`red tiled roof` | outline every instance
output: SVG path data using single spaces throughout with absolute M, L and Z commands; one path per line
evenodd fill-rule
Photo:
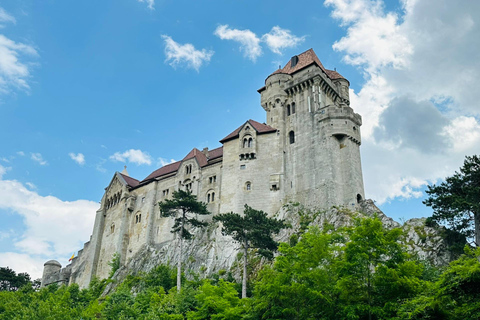
M 299 60 L 296 65 L 292 69 L 290 60 L 282 69 L 278 69 L 270 75 L 281 73 L 292 74 L 314 63 L 318 65 L 327 75 L 330 79 L 334 79 L 345 78 L 335 71 L 325 69 L 323 65 L 318 58 L 313 49 L 310 49 L 298 55 L 297 56 Z
M 137 185 L 162 176 L 176 172 L 179 168 L 182 162 L 194 158 L 196 158 L 201 168 L 208 165 L 208 160 L 216 159 L 223 156 L 223 146 L 209 151 L 209 159 L 207 159 L 204 153 L 196 148 L 192 149 L 182 160 L 174 163 L 168 164 L 158 169 L 153 172 L 143 180 L 141 182 L 137 182 Z
M 135 187 L 139 185 L 140 183 L 140 181 L 129 176 L 125 175 L 121 173 L 120 174 L 124 179 L 126 181 L 127 185 L 131 187 Z
M 223 146 L 220 147 L 215 149 L 213 149 L 208 151 L 209 158 L 208 159 L 208 160 L 212 160 L 223 156 Z
M 142 181 L 143 182 L 171 173 L 176 172 L 180 166 L 181 162 L 182 161 L 179 161 L 174 163 L 168 164 L 158 169 L 153 172 Z
M 196 148 L 194 148 L 186 155 L 182 161 L 182 162 L 193 158 L 196 158 L 198 163 L 200 166 L 201 167 L 205 166 L 207 163 L 208 162 L 206 157 L 205 154 Z
M 256 121 L 250 119 L 234 131 L 220 141 L 222 143 L 235 138 L 238 137 L 239 133 L 246 123 L 250 123 L 252 127 L 256 130 L 258 134 L 260 134 L 272 132 L 276 132 L 276 129 L 267 125 L 263 123 L 260 123 Z

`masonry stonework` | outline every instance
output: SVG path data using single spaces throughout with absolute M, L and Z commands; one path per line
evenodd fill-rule
M 266 112 L 266 124 L 249 120 L 221 140 L 222 147 L 211 150 L 192 149 L 183 160 L 164 166 L 140 181 L 129 176 L 126 170 L 115 173 L 103 196 L 96 218 L 91 238 L 68 266 L 62 269 L 58 262 L 51 260 L 46 263 L 42 280 L 43 286 L 56 282 L 76 283 L 85 288 L 93 278 L 107 278 L 110 271 L 108 263 L 116 252 L 120 255 L 120 264 L 126 266 L 146 247 L 162 248 L 176 243 L 175 235 L 170 232 L 174 220 L 160 217 L 158 202 L 171 197 L 175 190 L 189 190 L 207 205 L 208 210 L 214 215 L 231 211 L 241 213 L 245 204 L 274 216 L 287 203 L 300 203 L 310 209 L 327 209 L 334 205 L 357 209 L 364 198 L 364 192 L 360 156 L 360 137 L 361 116 L 355 113 L 349 105 L 349 82 L 335 71 L 325 69 L 311 49 L 292 58 L 283 69 L 279 69 L 265 79 L 265 86 L 259 89 L 261 105 Z M 227 242 L 220 238 L 204 258 L 214 261 L 214 252 L 220 250 L 220 244 Z M 220 232 L 214 231 L 215 237 L 221 237 Z M 210 221 L 212 216 L 206 216 L 205 220 Z

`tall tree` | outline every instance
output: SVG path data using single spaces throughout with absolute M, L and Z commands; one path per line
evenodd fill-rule
M 437 222 L 446 222 L 449 227 L 455 231 L 459 232 L 470 238 L 474 237 L 476 246 L 480 248 L 480 158 L 476 155 L 472 156 L 467 156 L 459 172 L 455 172 L 453 176 L 447 178 L 441 184 L 429 186 L 426 192 L 429 196 L 423 203 L 433 208 L 434 212 L 430 220 Z
M 256 210 L 245 204 L 244 215 L 242 216 L 237 213 L 227 213 L 214 216 L 213 219 L 223 223 L 222 234 L 232 236 L 235 241 L 240 244 L 243 250 L 243 261 L 244 259 L 242 286 L 242 298 L 246 298 L 247 283 L 247 270 L 248 260 L 247 256 L 249 248 L 254 248 L 258 249 L 257 253 L 269 259 L 273 258 L 273 252 L 278 248 L 278 243 L 274 241 L 272 236 L 287 226 L 283 220 L 278 220 L 274 218 L 268 218 L 266 212 Z
M 171 232 L 179 235 L 179 257 L 177 265 L 177 290 L 181 291 L 181 266 L 183 254 L 183 239 L 189 240 L 193 237 L 191 232 L 185 228 L 189 225 L 193 227 L 204 227 L 208 225 L 208 223 L 197 219 L 195 215 L 205 215 L 210 214 L 206 207 L 205 203 L 197 201 L 196 196 L 187 191 L 179 190 L 173 192 L 173 196 L 172 199 L 166 199 L 159 203 L 160 212 L 162 217 L 174 217 L 175 221 L 173 226 Z

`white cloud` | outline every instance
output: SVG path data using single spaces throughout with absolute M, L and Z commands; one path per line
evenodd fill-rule
M 0 252 L 0 266 L 7 266 L 13 270 L 18 274 L 19 273 L 27 272 L 31 277 L 32 280 L 41 279 L 43 272 L 43 264 L 47 261 L 43 258 L 33 257 L 31 255 L 12 252 Z
M 3 22 L 9 23 L 9 22 L 14 24 L 16 23 L 16 19 L 2 8 L 0 6 L 0 23 L 5 23 Z M 4 26 L 0 24 L 0 28 Z
M 251 31 L 247 29 L 243 30 L 233 29 L 228 28 L 228 25 L 221 25 L 216 28 L 214 34 L 223 40 L 231 40 L 236 41 L 240 43 L 240 50 L 243 51 L 245 57 L 255 62 L 258 57 L 262 54 L 262 50 L 260 44 L 260 39 Z
M 164 158 L 160 157 L 157 160 L 157 165 L 162 166 L 164 166 L 168 164 L 176 162 L 176 160 L 172 159 L 168 160 Z
M 30 182 L 26 182 L 25 185 L 32 190 L 33 190 L 37 189 L 36 185 Z
M 198 73 L 200 67 L 205 63 L 209 62 L 214 53 L 214 51 L 204 49 L 200 50 L 196 50 L 192 44 L 187 43 L 182 45 L 176 42 L 170 37 L 166 35 L 161 35 L 165 42 L 165 52 L 166 58 L 165 62 L 175 68 L 180 65 L 185 64 L 187 67 L 195 69 Z
M 31 159 L 35 161 L 41 165 L 47 165 L 48 163 L 47 161 L 43 159 L 42 155 L 39 153 L 31 153 Z
M 150 10 L 154 10 L 154 8 L 155 0 L 137 0 L 142 3 L 147 3 L 148 7 Z
M 396 198 L 420 197 L 420 188 L 451 174 L 461 166 L 465 155 L 480 153 L 480 109 L 478 105 L 480 93 L 477 89 L 480 70 L 480 61 L 477 57 L 480 44 L 480 1 L 463 2 L 461 6 L 448 0 L 401 0 L 402 12 L 386 12 L 384 3 L 380 0 L 325 0 L 324 4 L 332 8 L 332 14 L 346 30 L 346 35 L 333 45 L 334 49 L 344 54 L 344 61 L 359 68 L 364 73 L 366 82 L 358 92 L 351 91 L 351 106 L 363 116 L 362 137 L 362 158 L 367 196 L 374 198 L 380 203 Z
M 61 263 L 65 264 L 72 253 L 82 248 L 84 242 L 88 240 L 92 230 L 96 211 L 99 207 L 98 203 L 85 200 L 63 201 L 53 196 L 41 196 L 36 192 L 28 189 L 21 183 L 17 181 L 0 179 L 0 209 L 9 211 L 22 216 L 26 230 L 13 245 L 21 253 L 7 252 L 0 253 L 0 265 L 8 265 L 18 272 L 27 271 L 34 278 L 40 277 L 44 261 L 57 258 Z M 3 169 L 0 165 L 0 174 Z
M 9 93 L 13 88 L 18 89 L 28 90 L 29 86 L 27 80 L 30 76 L 30 65 L 20 60 L 25 55 L 32 56 L 36 56 L 37 52 L 32 46 L 21 43 L 18 43 L 0 34 L 0 93 Z
M 70 158 L 76 162 L 76 163 L 80 165 L 84 165 L 85 163 L 85 158 L 83 154 L 81 153 L 76 154 L 74 153 L 69 153 Z
M 290 30 L 286 29 L 283 29 L 278 26 L 274 26 L 269 33 L 264 34 L 262 37 L 262 41 L 264 41 L 267 45 L 271 51 L 277 54 L 282 54 L 282 50 L 288 48 L 292 48 L 303 42 L 306 36 L 298 37 L 292 34 Z
M 21 156 L 25 156 L 25 153 L 23 151 L 19 151 L 18 150 L 17 155 Z
M 132 149 L 131 149 L 122 153 L 118 152 L 117 152 L 110 156 L 110 159 L 114 161 L 136 163 L 134 164 L 141 165 L 145 164 L 147 165 L 151 165 L 152 161 L 152 160 L 151 156 L 147 153 L 140 150 Z
M 1 164 L 0 166 L 0 179 L 2 179 L 3 175 L 10 169 L 7 167 L 3 167 Z

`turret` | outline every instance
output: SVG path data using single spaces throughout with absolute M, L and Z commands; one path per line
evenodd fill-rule
M 48 260 L 44 265 L 43 275 L 42 276 L 41 287 L 44 287 L 49 284 L 58 282 L 62 280 L 63 279 L 60 279 L 62 266 L 58 261 L 54 260 Z

